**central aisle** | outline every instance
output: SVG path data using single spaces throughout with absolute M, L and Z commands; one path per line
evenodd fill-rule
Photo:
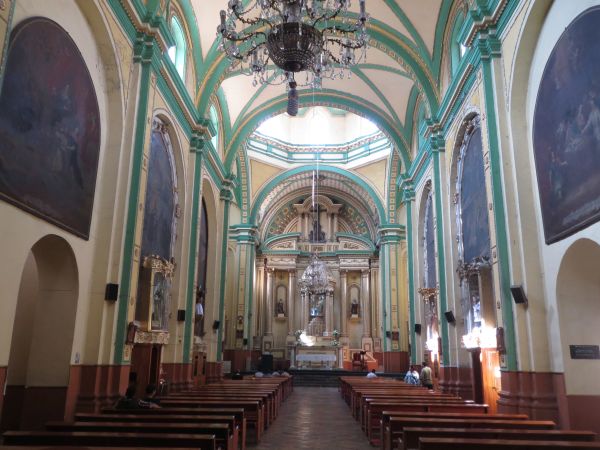
M 372 449 L 366 437 L 361 430 L 360 424 L 353 419 L 350 410 L 344 402 L 337 388 L 294 387 L 294 392 L 283 404 L 278 417 L 270 428 L 266 431 L 260 444 L 252 449 L 261 450 L 365 450 Z

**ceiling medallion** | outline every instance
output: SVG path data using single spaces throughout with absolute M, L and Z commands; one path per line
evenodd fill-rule
M 359 0 L 360 12 L 353 17 L 347 13 L 352 0 L 251 0 L 246 7 L 242 0 L 229 0 L 227 10 L 220 11 L 220 24 L 216 30 L 222 38 L 221 47 L 231 62 L 237 62 L 242 73 L 254 77 L 253 84 L 288 85 L 288 113 L 294 117 L 298 111 L 298 94 L 296 89 L 299 85 L 294 74 L 305 72 L 307 77 L 301 85 L 320 89 L 323 79 L 341 79 L 350 76 L 352 67 L 366 60 L 367 39 L 366 24 L 369 18 L 366 12 L 365 0 Z M 236 63 L 232 68 L 238 68 Z

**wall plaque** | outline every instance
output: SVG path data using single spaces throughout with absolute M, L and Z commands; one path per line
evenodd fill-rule
M 600 359 L 600 346 L 596 345 L 569 345 L 571 359 Z

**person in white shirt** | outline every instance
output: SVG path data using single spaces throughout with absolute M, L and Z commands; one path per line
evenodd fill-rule
M 372 371 L 368 373 L 366 377 L 369 378 L 375 378 L 377 377 L 375 369 L 372 369 Z

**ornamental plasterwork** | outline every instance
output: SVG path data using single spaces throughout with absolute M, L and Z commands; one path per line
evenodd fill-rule
M 137 330 L 134 339 L 134 343 L 145 344 L 158 344 L 167 345 L 169 342 L 169 333 L 165 331 L 143 331 Z
M 340 270 L 356 270 L 369 269 L 369 258 L 340 258 L 339 266 Z
M 386 138 L 383 132 L 377 132 L 372 135 L 347 143 L 340 145 L 321 146 L 309 145 L 294 145 L 256 133 L 251 136 L 251 139 L 290 153 L 329 153 L 348 152 L 381 140 Z

